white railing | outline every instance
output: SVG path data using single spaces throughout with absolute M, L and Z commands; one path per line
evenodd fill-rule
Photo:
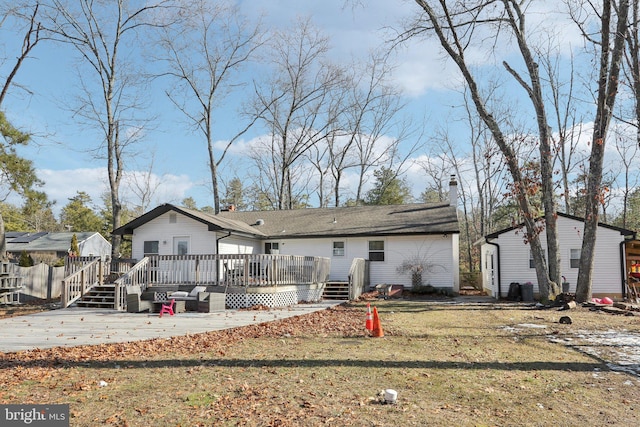
M 217 285 L 229 287 L 275 287 L 283 285 L 301 285 L 325 283 L 329 276 L 330 258 L 291 255 L 239 254 L 203 254 L 201 255 L 153 255 L 147 256 L 124 273 L 112 273 L 120 276 L 112 282 L 115 284 L 115 309 L 122 310 L 126 308 L 126 291 L 128 286 L 139 286 L 141 291 L 145 291 L 151 285 Z M 62 301 L 65 308 L 78 299 L 92 287 L 103 282 L 103 278 L 108 264 L 98 258 L 78 271 L 63 280 L 63 290 Z
M 138 285 L 143 292 L 145 290 L 148 284 L 150 259 L 146 257 L 134 265 L 125 273 L 116 280 L 114 281 L 115 289 L 115 295 L 116 309 L 123 310 L 126 308 L 126 290 L 127 286 L 131 286 Z
M 286 284 L 306 284 L 324 282 L 328 278 L 330 267 L 330 262 L 329 258 L 285 255 L 245 254 L 222 254 L 218 255 L 149 255 L 148 284 L 215 284 L 229 286 L 274 286 Z
M 348 276 L 349 290 L 349 300 L 356 300 L 364 292 L 366 284 L 368 286 L 367 273 L 367 261 L 362 258 L 354 258 L 350 267 Z
M 105 264 L 100 258 L 96 258 L 69 276 L 65 277 L 62 282 L 61 299 L 62 306 L 66 308 L 74 302 L 79 299 L 89 290 L 95 286 L 103 283 L 105 268 Z

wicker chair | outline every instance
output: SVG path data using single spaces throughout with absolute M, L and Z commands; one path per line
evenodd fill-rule
M 210 288 L 210 292 L 200 292 L 198 295 L 198 305 L 197 310 L 200 312 L 206 313 L 218 311 L 224 311 L 226 307 L 226 287 L 222 286 Z
M 127 312 L 131 313 L 135 313 L 147 311 L 152 312 L 153 310 L 153 303 L 149 300 L 145 300 L 141 299 L 142 293 L 140 286 L 137 285 L 127 286 L 127 293 L 126 297 L 127 307 Z

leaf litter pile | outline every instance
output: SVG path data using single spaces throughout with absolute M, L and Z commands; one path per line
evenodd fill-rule
M 0 403 L 69 403 L 72 426 L 292 426 L 341 425 L 347 426 L 430 425 L 488 426 L 493 425 L 638 425 L 640 421 L 640 377 L 609 369 L 606 361 L 549 339 L 576 336 L 600 323 L 608 330 L 638 332 L 640 327 L 616 316 L 597 317 L 585 310 L 572 312 L 574 325 L 558 324 L 558 312 L 525 310 L 519 307 L 452 305 L 444 301 L 376 301 L 384 329 L 384 338 L 371 338 L 364 328 L 366 307 L 363 302 L 343 305 L 306 315 L 241 328 L 146 341 L 0 354 Z M 380 391 L 391 388 L 398 392 L 397 404 L 385 404 Z M 521 328 L 532 323 L 546 328 Z

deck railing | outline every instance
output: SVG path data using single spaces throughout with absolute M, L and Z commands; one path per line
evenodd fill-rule
M 219 285 L 229 287 L 275 287 L 283 285 L 300 285 L 326 283 L 330 272 L 330 258 L 287 255 L 243 254 L 203 254 L 201 255 L 151 255 L 144 258 L 114 280 L 116 309 L 123 310 L 126 306 L 126 289 L 130 286 L 139 286 L 141 291 L 145 291 L 147 287 L 155 285 Z M 102 283 L 109 264 L 98 258 L 63 280 L 62 302 L 65 308 L 84 295 L 91 287 Z
M 330 262 L 329 258 L 287 255 L 245 254 L 208 254 L 203 255 L 153 255 L 149 256 L 147 284 L 215 284 L 229 286 L 275 286 L 285 284 L 304 284 L 324 282 L 328 278 L 330 267 Z
M 62 282 L 61 301 L 63 307 L 67 307 L 80 298 L 92 287 L 103 283 L 105 264 L 100 258 L 95 258 L 94 260 L 86 264 L 81 268 L 69 276 L 65 277 Z

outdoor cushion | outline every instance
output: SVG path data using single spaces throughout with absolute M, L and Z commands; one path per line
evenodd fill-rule
M 206 291 L 206 286 L 195 286 L 191 291 L 188 296 L 191 297 L 197 297 L 198 295 L 198 293 Z
M 189 293 L 185 291 L 175 291 L 170 294 L 171 298 L 181 298 L 188 297 L 189 295 Z
M 134 294 L 141 295 L 142 293 L 141 289 L 139 285 L 131 285 L 126 288 L 127 294 Z

